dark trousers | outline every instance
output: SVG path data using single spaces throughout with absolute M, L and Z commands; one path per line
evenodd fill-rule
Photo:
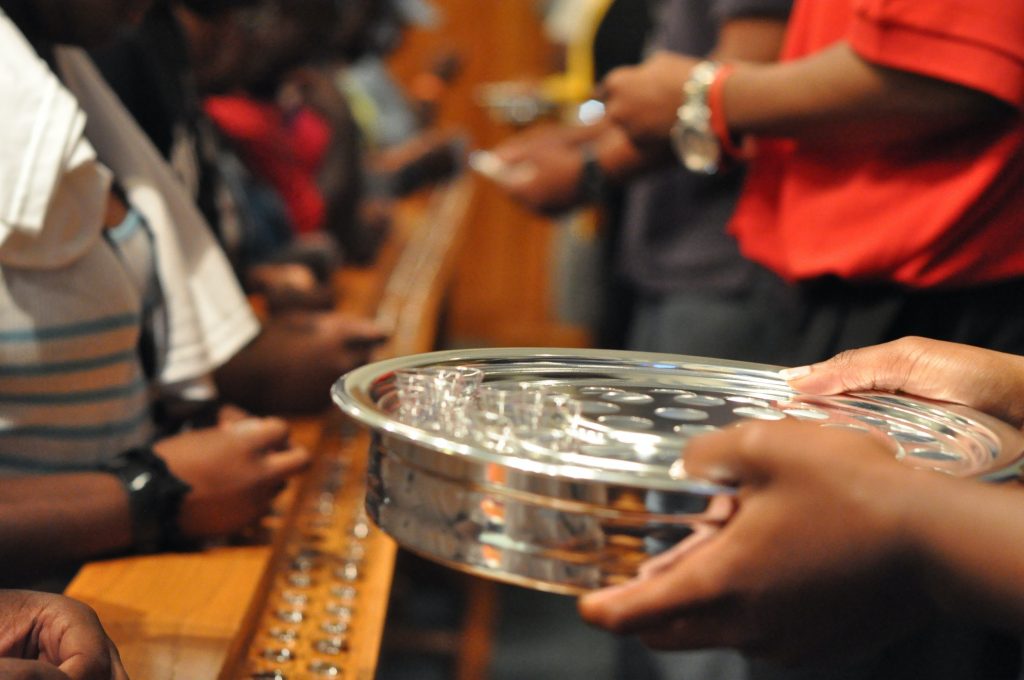
M 794 366 L 823 360 L 841 351 L 884 342 L 912 335 L 973 345 L 1016 354 L 1024 354 L 1024 278 L 957 290 L 915 290 L 894 286 L 849 283 L 836 278 L 824 278 L 796 285 L 793 289 L 792 305 L 780 310 L 780 314 L 791 314 L 793 339 L 789 362 Z

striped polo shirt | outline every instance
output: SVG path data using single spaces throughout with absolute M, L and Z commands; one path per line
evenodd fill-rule
M 115 246 L 101 237 L 83 258 L 58 271 L 3 267 L 0 279 L 0 410 L 0 473 L 85 469 L 128 448 L 147 442 L 152 435 L 147 384 L 137 350 L 143 299 L 136 282 Z

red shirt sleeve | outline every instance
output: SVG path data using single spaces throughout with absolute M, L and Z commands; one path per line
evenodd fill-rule
M 873 63 L 957 83 L 986 93 L 1024 110 L 1024 0 L 853 0 L 854 16 L 849 38 L 852 47 L 860 55 Z
M 288 134 L 292 150 L 296 160 L 313 173 L 318 172 L 322 165 L 332 138 L 332 132 L 330 126 L 322 116 L 308 108 L 304 108 L 294 114 L 294 118 L 290 122 Z
M 263 143 L 272 137 L 281 124 L 281 116 L 273 105 L 238 96 L 212 96 L 203 101 L 205 111 L 222 131 L 232 139 L 248 143 Z

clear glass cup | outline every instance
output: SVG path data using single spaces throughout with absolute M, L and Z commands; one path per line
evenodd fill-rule
M 397 417 L 401 422 L 428 430 L 438 430 L 438 392 L 434 372 L 419 368 L 408 368 L 395 371 L 394 384 L 398 399 Z
M 483 372 L 478 368 L 458 366 L 424 367 L 395 370 L 394 382 L 399 401 L 397 415 L 401 421 L 425 429 L 443 432 L 457 436 L 463 436 L 467 425 L 467 412 L 483 379 Z
M 580 402 L 568 395 L 557 393 L 545 393 L 541 399 L 538 411 L 528 426 L 517 430 L 516 435 L 525 450 L 535 453 L 572 451 L 581 442 L 574 436 L 580 421 L 582 406 Z

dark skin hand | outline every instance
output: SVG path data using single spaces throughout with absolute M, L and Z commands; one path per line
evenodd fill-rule
M 583 200 L 580 189 L 580 178 L 584 161 L 580 145 L 590 138 L 596 139 L 602 126 L 576 128 L 562 125 L 544 124 L 508 139 L 494 149 L 495 156 L 505 164 L 505 171 L 493 177 L 512 199 L 541 214 L 556 215 L 580 204 Z
M 702 59 L 696 55 L 685 55 L 663 50 L 655 53 L 637 66 L 617 68 L 609 74 L 601 84 L 600 91 L 605 99 L 607 117 L 618 125 L 640 148 L 663 146 L 667 140 L 668 132 L 677 119 L 676 111 L 682 103 L 682 85 L 693 66 Z M 717 45 L 710 56 L 716 60 L 755 67 L 759 64 L 775 62 L 782 47 L 786 23 L 784 18 L 735 17 L 722 25 Z
M 127 680 L 127 676 L 115 647 L 104 631 L 94 612 L 84 604 L 58 595 L 25 591 L 0 591 L 0 677 L 10 680 Z
M 722 528 L 715 526 L 649 562 L 634 581 L 587 595 L 578 603 L 584 619 L 615 632 L 640 634 L 652 646 L 679 649 L 732 646 L 753 654 L 788 661 L 824 660 L 869 653 L 938 613 L 1020 634 L 1024 629 L 1024 550 L 1017 539 L 1024 516 L 1024 491 L 1016 484 L 991 485 L 910 468 L 895 461 L 887 445 L 872 436 L 794 421 L 746 423 L 691 441 L 680 474 L 737 486 L 733 515 Z M 962 403 L 1004 417 L 1019 427 L 1024 409 L 1024 358 L 983 349 L 919 338 L 908 338 L 844 354 L 829 361 L 783 372 L 794 387 L 810 392 L 831 394 L 846 390 L 879 389 Z
M 889 343 L 842 353 L 826 361 L 811 366 L 789 369 L 783 373 L 797 390 L 817 394 L 836 394 L 842 392 L 873 390 L 907 393 L 965 405 L 996 416 L 1020 428 L 1024 425 L 1024 357 L 964 345 L 917 337 L 906 337 Z
M 267 514 L 274 498 L 283 488 L 288 478 L 306 468 L 310 460 L 308 450 L 288 444 L 288 424 L 277 418 L 223 417 L 218 427 L 190 431 L 158 442 L 153 449 L 164 458 L 172 472 L 193 487 L 183 501 L 179 521 L 182 532 L 187 537 L 201 539 L 222 536 L 237 532 Z
M 508 171 L 494 178 L 512 199 L 537 212 L 553 215 L 578 206 L 594 198 L 583 193 L 580 181 L 584 162 L 583 147 L 588 145 L 606 180 L 614 184 L 625 183 L 646 170 L 679 162 L 669 149 L 665 137 L 633 139 L 611 121 L 622 114 L 623 103 L 618 81 L 631 73 L 666 71 L 667 86 L 634 93 L 640 97 L 635 106 L 646 111 L 665 111 L 669 115 L 663 125 L 670 127 L 681 102 L 681 88 L 674 66 L 679 66 L 686 73 L 697 59 L 667 51 L 660 51 L 646 59 L 641 66 L 619 69 L 605 81 L 598 94 L 607 98 L 613 114 L 592 125 L 540 125 L 506 140 L 493 151 L 508 166 Z M 780 49 L 785 23 L 783 19 L 734 17 L 723 23 L 714 55 L 719 60 L 751 62 L 774 61 Z M 652 101 L 642 100 L 644 95 L 652 95 Z M 671 68 L 663 68 L 663 64 L 675 65 Z
M 898 489 L 904 476 L 918 474 L 894 462 L 890 450 L 866 435 L 796 422 L 768 423 L 757 422 L 695 439 L 686 453 L 686 472 L 696 477 L 739 484 L 734 516 L 715 534 L 675 548 L 672 558 L 632 582 L 582 597 L 579 608 L 584 619 L 617 633 L 639 635 L 652 648 L 677 649 L 725 646 L 786 662 L 824 659 L 870 651 L 903 634 L 932 610 L 927 600 L 914 584 L 912 562 L 902 543 L 896 516 L 885 504 L 872 503 L 876 489 Z M 893 600 L 901 603 L 900 611 L 889 614 L 886 605 Z M 821 455 L 828 455 L 828 465 L 822 465 Z
M 217 372 L 218 387 L 225 398 L 257 413 L 308 413 L 324 408 L 329 404 L 330 386 L 343 374 L 369 360 L 373 350 L 387 339 L 387 334 L 371 320 L 333 312 L 293 312 L 276 315 L 267 321 L 260 336 Z
M 335 301 L 333 291 L 329 285 L 320 283 L 311 268 L 303 264 L 295 263 L 270 263 L 250 266 L 246 273 L 246 286 L 249 291 L 262 296 L 266 300 L 268 311 L 273 314 L 295 310 L 327 310 L 333 308 Z
M 307 450 L 289 444 L 286 424 L 278 418 L 254 418 L 240 408 L 222 407 L 217 426 L 192 430 L 158 441 L 153 447 L 166 461 L 170 469 L 193 489 L 183 499 L 179 523 L 184 537 L 196 540 L 222 537 L 243 530 L 264 516 L 289 477 L 307 468 L 311 459 Z M 111 473 L 80 472 L 0 478 L 0 554 L 5 555 L 0 582 L 13 585 L 31 582 L 50 572 L 88 560 L 125 551 L 133 544 L 132 525 L 128 498 L 120 481 Z

